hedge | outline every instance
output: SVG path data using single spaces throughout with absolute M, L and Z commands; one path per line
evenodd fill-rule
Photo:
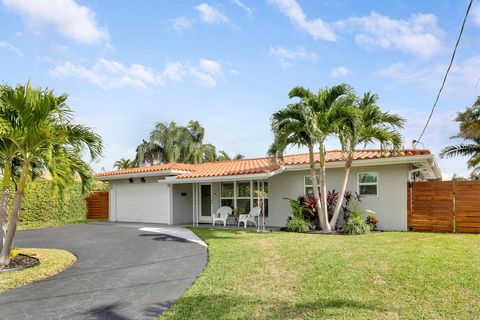
M 56 192 L 52 182 L 41 178 L 37 178 L 27 184 L 22 204 L 22 209 L 20 215 L 20 221 L 24 223 L 54 221 L 73 221 L 86 219 L 86 205 L 85 196 L 81 191 L 81 185 L 78 181 L 65 188 L 62 195 Z M 11 197 L 13 201 L 14 191 L 12 188 Z

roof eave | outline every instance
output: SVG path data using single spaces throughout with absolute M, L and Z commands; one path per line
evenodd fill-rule
M 97 179 L 101 181 L 117 180 L 122 179 L 138 178 L 147 177 L 153 177 L 157 176 L 161 177 L 166 176 L 174 176 L 182 174 L 188 173 L 188 171 L 176 170 L 160 170 L 156 171 L 139 172 L 133 173 L 121 173 L 109 175 L 101 176 L 96 176 Z

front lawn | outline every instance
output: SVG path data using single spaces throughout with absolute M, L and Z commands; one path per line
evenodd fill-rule
M 73 264 L 76 260 L 76 257 L 72 254 L 64 250 L 52 249 L 45 249 L 35 248 L 23 249 L 23 248 L 19 251 L 24 254 L 32 256 L 40 260 L 40 264 L 36 266 L 17 271 L 4 272 L 0 273 L 0 292 L 15 288 L 50 277 L 62 271 Z
M 475 319 L 480 313 L 480 235 L 417 233 L 380 233 L 361 236 L 338 236 L 274 232 L 261 234 L 232 230 L 195 228 L 192 230 L 209 244 L 209 258 L 207 267 L 193 285 L 161 319 L 311 319 L 315 318 L 344 319 Z

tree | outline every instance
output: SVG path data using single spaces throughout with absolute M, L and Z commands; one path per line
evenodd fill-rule
M 322 220 L 321 205 L 315 165 L 314 152 L 315 142 L 314 135 L 312 131 L 313 115 L 313 109 L 302 101 L 298 103 L 291 104 L 272 115 L 271 124 L 272 131 L 274 135 L 274 141 L 268 151 L 269 155 L 277 157 L 281 159 L 285 151 L 288 146 L 307 147 L 309 152 L 309 156 L 310 174 L 313 186 L 313 191 L 316 202 L 316 210 L 320 224 Z
M 367 91 L 362 98 L 355 97 L 352 110 L 353 117 L 342 121 L 337 132 L 345 156 L 344 177 L 339 196 L 339 199 L 343 199 L 345 194 L 348 179 L 357 146 L 373 143 L 379 143 L 381 148 L 382 152 L 391 151 L 395 153 L 402 147 L 402 136 L 397 130 L 403 128 L 405 120 L 398 115 L 383 112 L 378 105 L 378 96 Z M 336 205 L 330 223 L 333 228 L 335 228 L 343 201 L 339 200 Z
M 217 158 L 216 156 L 216 161 L 224 161 L 231 160 L 231 158 L 226 151 L 222 150 L 221 149 L 218 153 Z
M 129 159 L 123 158 L 121 158 L 114 163 L 114 167 L 118 168 L 116 169 L 118 170 L 122 170 L 130 168 L 133 166 L 133 162 Z
M 446 147 L 441 151 L 440 156 L 443 158 L 448 158 L 456 156 L 465 156 L 470 158 L 467 161 L 468 168 L 473 169 L 472 173 L 476 175 L 480 174 L 480 97 L 478 97 L 474 104 L 463 112 L 459 112 L 455 120 L 459 125 L 459 133 L 450 139 L 462 139 L 462 143 Z
M 240 160 L 245 158 L 245 156 L 241 154 L 237 154 L 232 158 L 235 160 Z
M 302 87 L 297 87 L 291 90 L 289 94 L 289 98 L 298 97 L 312 114 L 307 120 L 308 129 L 314 143 L 318 145 L 319 154 L 320 188 L 320 202 L 321 206 L 320 223 L 323 231 L 330 232 L 331 228 L 328 219 L 327 205 L 326 168 L 325 170 L 326 156 L 325 141 L 330 136 L 336 135 L 342 122 L 352 118 L 351 106 L 353 89 L 346 84 L 334 85 L 336 86 L 322 88 L 315 94 L 309 90 Z
M 9 211 L 9 221 L 4 244 L 0 253 L 0 265 L 7 265 L 10 261 L 10 252 L 13 242 L 19 217 L 25 186 L 30 181 L 33 166 L 50 173 L 57 188 L 60 192 L 66 186 L 71 183 L 78 177 L 82 181 L 83 192 L 88 192 L 92 187 L 95 180 L 90 167 L 81 157 L 86 148 L 89 152 L 90 158 L 94 160 L 99 158 L 104 150 L 101 138 L 87 127 L 72 123 L 72 113 L 66 104 L 67 94 L 56 96 L 52 90 L 33 89 L 29 83 L 25 86 L 18 86 L 14 89 L 4 85 L 3 91 L 8 93 L 2 99 L 0 117 L 0 139 L 13 142 L 16 146 L 15 155 L 21 166 L 20 174 L 17 181 L 15 195 L 12 206 Z M 10 114 L 10 119 L 5 118 L 5 114 Z
M 141 144 L 137 146 L 136 151 L 136 155 L 132 165 L 137 166 L 153 165 L 157 161 L 161 162 L 163 158 L 163 150 L 160 146 L 153 142 L 142 140 Z

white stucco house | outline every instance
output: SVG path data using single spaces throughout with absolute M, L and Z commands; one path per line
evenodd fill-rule
M 241 213 L 246 213 L 259 202 L 257 190 L 263 190 L 265 200 L 266 226 L 284 227 L 292 211 L 286 198 L 296 198 L 312 191 L 311 181 L 308 168 L 308 154 L 286 155 L 281 161 L 268 158 L 243 159 L 199 164 L 165 164 L 115 171 L 97 173 L 97 179 L 109 182 L 109 219 L 113 221 L 162 223 L 171 225 L 182 224 L 191 224 L 196 218 L 201 223 L 211 223 L 211 214 L 222 206 L 229 206 Z M 407 230 L 407 182 L 413 180 L 441 180 L 441 173 L 434 156 L 427 150 L 416 150 L 404 150 L 398 154 L 382 153 L 378 150 L 357 150 L 348 182 L 347 191 L 357 192 L 362 196 L 359 208 L 373 210 L 379 220 L 379 228 L 385 230 Z M 341 151 L 328 151 L 327 156 L 327 190 L 339 190 L 343 176 L 343 157 Z

